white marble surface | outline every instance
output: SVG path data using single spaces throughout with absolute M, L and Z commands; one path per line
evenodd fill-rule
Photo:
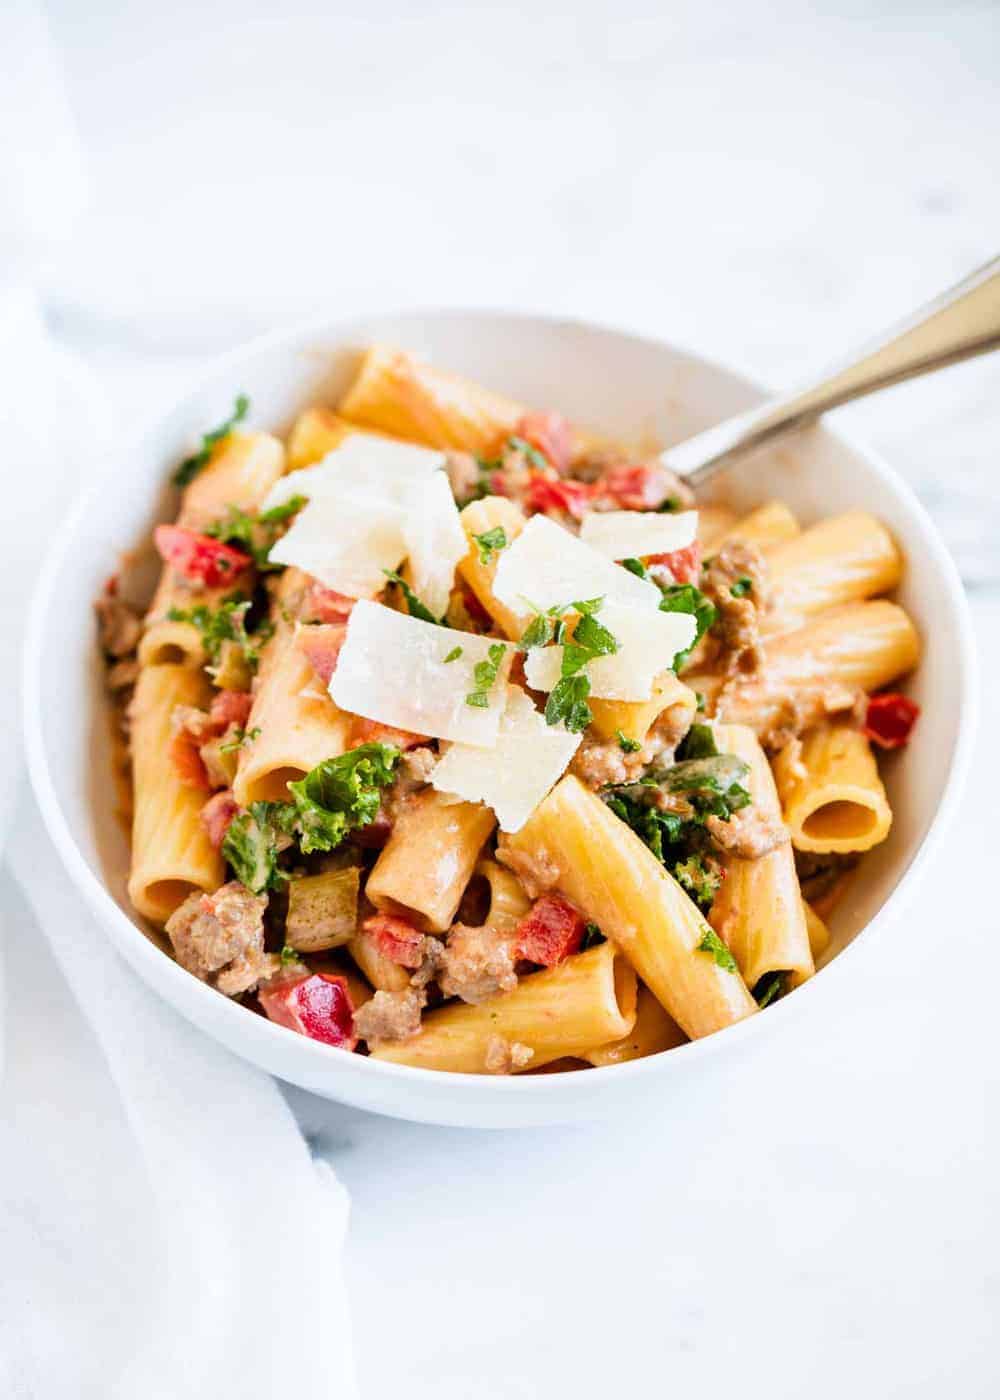
M 50 253 L 40 275 L 53 326 L 98 372 L 124 421 L 149 412 L 211 353 L 258 329 L 320 310 L 439 302 L 529 306 L 615 321 L 733 361 L 774 383 L 789 383 L 997 252 L 1000 58 L 996 6 L 944 2 L 704 5 L 581 0 L 576 5 L 386 4 L 177 0 L 168 7 L 52 0 L 92 179 L 91 209 Z M 1000 772 L 995 749 L 984 739 L 969 804 L 913 914 L 870 953 L 833 1042 L 784 1041 L 650 1108 L 642 1120 L 560 1131 L 485 1136 L 396 1124 L 291 1094 L 316 1149 L 333 1160 L 355 1199 L 349 1262 L 364 1396 L 489 1400 L 644 1389 L 720 1398 L 738 1385 L 756 1396 L 989 1397 L 999 1390 L 998 1033 L 991 979 L 997 919 L 980 889 L 993 854 L 989 819 Z M 994 694 L 1000 601 L 984 586 L 997 572 L 998 358 L 901 389 L 845 413 L 910 476 L 933 505 L 977 594 L 976 623 Z

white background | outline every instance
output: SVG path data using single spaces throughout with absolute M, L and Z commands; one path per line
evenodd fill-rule
M 53 0 L 49 8 L 91 174 L 91 206 L 54 241 L 42 280 L 52 328 L 97 369 L 123 420 L 151 412 L 208 353 L 303 313 L 447 302 L 557 310 L 659 334 L 787 385 L 996 253 L 1000 237 L 1000 10 L 954 3 L 726 4 L 582 0 L 573 6 L 172 0 L 170 5 Z M 996 916 L 989 892 L 999 762 L 985 739 L 964 816 L 913 912 L 864 962 L 836 1027 L 809 1041 L 783 1038 L 627 1121 L 574 1130 L 488 1135 L 407 1126 L 292 1096 L 316 1150 L 332 1159 L 355 1200 L 348 1264 L 364 1398 L 602 1397 L 639 1389 L 715 1398 L 738 1387 L 760 1396 L 992 1397 L 1000 1387 L 997 1090 Z M 995 593 L 1000 362 L 986 359 L 847 411 L 931 502 L 975 591 L 977 624 L 991 676 L 1000 612 Z M 266 1337 L 267 1299 L 248 1330 Z

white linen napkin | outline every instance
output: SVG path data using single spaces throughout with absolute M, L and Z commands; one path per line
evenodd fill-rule
M 0 284 L 0 380 L 3 384 L 4 548 L 0 555 L 0 834 L 10 827 L 0 885 L 0 963 L 7 956 L 6 1015 L 0 1006 L 0 1040 L 6 1043 L 6 1071 L 0 1081 L 0 1393 L 8 1400 L 256 1400 L 281 1395 L 355 1398 L 348 1312 L 342 1270 L 348 1199 L 328 1166 L 314 1161 L 274 1081 L 217 1046 L 163 1005 L 118 958 L 88 914 L 60 865 L 25 782 L 19 782 L 18 654 L 26 601 L 36 564 L 99 443 L 101 414 L 83 380 L 51 346 L 29 292 Z

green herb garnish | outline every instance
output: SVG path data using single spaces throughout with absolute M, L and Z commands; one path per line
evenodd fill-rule
M 788 990 L 788 975 L 786 971 L 778 970 L 766 974 L 760 978 L 753 989 L 753 993 L 759 1008 L 763 1008 L 782 997 Z
M 217 444 L 229 435 L 235 426 L 245 418 L 250 406 L 249 398 L 241 393 L 236 398 L 233 411 L 229 418 L 217 427 L 203 434 L 201 447 L 199 451 L 183 460 L 173 476 L 174 485 L 187 486 L 203 469 L 208 463 Z
M 466 696 L 466 704 L 473 707 L 489 708 L 489 691 L 495 682 L 506 653 L 506 647 L 501 643 L 495 643 L 489 647 L 487 660 L 476 663 L 473 673 L 476 689 Z
M 222 643 L 231 641 L 240 646 L 248 664 L 254 669 L 258 663 L 261 646 L 273 635 L 273 625 L 267 619 L 250 632 L 246 626 L 246 618 L 251 605 L 251 601 L 237 594 L 226 599 L 216 610 L 200 604 L 191 609 L 171 608 L 167 615 L 169 620 L 192 624 L 200 632 L 203 645 L 210 662 L 218 661 Z
M 731 585 L 730 591 L 732 597 L 741 598 L 752 592 L 753 588 L 752 580 L 747 576 L 741 576 Z
M 701 854 L 690 854 L 686 859 L 672 863 L 671 872 L 676 880 L 705 913 L 710 909 L 722 881 L 721 867 L 715 861 L 709 862 Z
M 717 966 L 733 974 L 738 972 L 737 964 L 729 948 L 713 929 L 705 926 L 701 940 L 697 946 L 697 950 L 711 955 Z
M 393 780 L 400 753 L 395 746 L 370 741 L 337 757 L 325 760 L 310 771 L 302 780 L 287 784 L 296 808 L 295 826 L 303 853 L 334 850 L 350 831 L 370 824 L 376 817 L 380 803 L 380 791 Z
M 643 563 L 638 558 L 630 557 L 621 561 L 622 566 L 631 573 L 640 578 L 645 579 L 649 577 L 648 571 Z
M 606 941 L 606 937 L 600 927 L 594 922 L 590 921 L 586 923 L 580 946 L 580 951 L 584 951 L 589 948 Z
M 247 746 L 258 738 L 261 732 L 260 728 L 256 726 L 248 731 L 238 726 L 234 739 L 227 743 L 220 745 L 220 752 L 231 752 Z
M 407 606 L 408 613 L 415 618 L 436 625 L 442 625 L 442 619 L 437 618 L 418 597 L 403 577 L 397 572 L 383 568 L 383 572 L 389 580 L 400 588 Z
M 675 756 L 677 761 L 718 756 L 719 752 L 711 727 L 705 723 L 693 723 L 687 734 L 677 748 Z
M 692 651 L 716 619 L 716 608 L 694 584 L 662 585 L 662 595 L 659 607 L 661 611 L 687 613 L 695 617 L 696 633 L 690 647 L 674 656 L 673 670 L 678 673 L 688 661 Z
M 497 552 L 507 547 L 508 543 L 506 532 L 502 526 L 497 526 L 480 534 L 474 534 L 473 538 L 479 547 L 479 560 L 482 565 L 489 565 Z
M 455 646 L 444 658 L 443 664 L 448 664 L 458 659 L 463 653 L 463 646 Z
M 508 447 L 521 453 L 537 468 L 547 471 L 551 469 L 551 465 L 545 455 L 522 437 L 515 435 L 511 435 L 506 442 Z
M 239 881 L 256 895 L 266 890 L 279 888 L 287 877 L 277 866 L 279 851 L 289 844 L 293 828 L 295 808 L 292 804 L 277 802 L 254 802 L 230 822 L 221 847 L 222 855 L 232 867 Z
M 274 571 L 284 566 L 270 563 L 268 556 L 277 538 L 280 527 L 306 504 L 307 498 L 297 494 L 287 501 L 259 514 L 248 513 L 235 506 L 229 506 L 227 517 L 205 527 L 204 533 L 229 544 L 235 544 L 251 555 L 259 571 Z
M 627 737 L 619 727 L 616 731 L 617 741 L 622 752 L 629 754 L 637 752 L 641 749 L 642 745 L 639 741 Z
M 282 968 L 298 964 L 301 961 L 299 952 L 288 944 L 284 944 L 280 951 L 280 960 Z

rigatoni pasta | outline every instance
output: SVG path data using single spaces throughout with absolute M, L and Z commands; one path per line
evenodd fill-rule
M 892 816 L 876 750 L 905 743 L 918 711 L 905 695 L 877 694 L 917 666 L 921 645 L 906 611 L 885 596 L 900 579 L 902 556 L 883 524 L 861 509 L 821 522 L 800 521 L 780 499 L 742 514 L 718 501 L 698 512 L 688 489 L 657 460 L 387 346 L 371 347 L 342 401 L 307 405 L 282 441 L 244 426 L 246 400 L 179 465 L 180 515 L 153 533 L 164 571 L 144 618 L 131 613 L 114 579 L 97 604 L 109 684 L 128 744 L 134 810 L 130 896 L 138 913 L 167 932 L 176 960 L 219 993 L 240 999 L 291 1031 L 388 1063 L 455 1073 L 615 1072 L 613 1067 L 725 1029 L 795 992 L 833 947 L 825 920 L 856 856 L 889 834 Z

